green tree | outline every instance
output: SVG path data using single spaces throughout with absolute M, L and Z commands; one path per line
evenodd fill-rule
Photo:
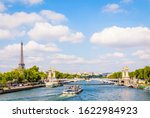
M 135 70 L 135 77 L 138 79 L 144 79 L 144 69 L 139 69 Z
M 2 76 L 2 73 L 0 73 L 0 83 L 2 79 L 3 74 Z
M 150 82 L 150 66 L 146 66 L 144 69 L 144 77 L 146 82 Z
M 35 66 L 31 67 L 33 68 L 27 69 L 25 71 L 25 77 L 27 81 L 32 82 L 37 82 L 46 77 L 47 77 L 47 74 L 43 73 L 44 72 L 39 72 L 39 67 Z
M 135 72 L 133 71 L 134 72 L 129 72 L 129 76 L 132 80 L 135 76 Z
M 108 78 L 115 79 L 123 78 L 122 77 L 122 72 L 116 72 L 112 73 L 112 74 L 108 76 Z
M 7 87 L 7 82 L 6 78 L 2 78 L 1 83 L 3 87 Z

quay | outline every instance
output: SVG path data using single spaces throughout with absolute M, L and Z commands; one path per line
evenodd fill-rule
M 45 87 L 45 84 L 38 84 L 40 85 L 35 85 L 23 86 L 11 87 L 6 89 L 2 89 L 0 90 L 0 94 L 10 93 L 15 92 L 26 90 L 37 88 L 41 87 Z

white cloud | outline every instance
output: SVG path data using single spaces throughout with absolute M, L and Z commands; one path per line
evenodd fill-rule
M 86 37 L 82 34 L 84 33 L 79 32 L 75 32 L 75 33 L 70 32 L 65 36 L 61 37 L 60 40 L 62 42 L 66 42 L 66 41 L 75 43 L 80 42 Z
M 34 40 L 47 39 L 59 39 L 59 41 L 64 42 L 66 41 L 71 42 L 81 42 L 84 37 L 84 35 L 80 32 L 76 32 L 72 31 L 69 27 L 65 25 L 61 25 L 61 23 L 67 20 L 67 19 L 64 15 L 53 11 L 47 10 L 43 10 L 38 13 L 31 12 L 31 13 L 22 12 L 18 12 L 11 14 L 4 13 L 0 13 L 0 30 L 3 31 L 0 35 L 0 39 L 13 38 L 18 35 L 21 34 L 27 37 L 26 32 L 28 32 L 29 37 Z M 13 36 L 10 37 L 10 32 L 11 32 Z
M 50 63 L 53 64 L 61 64 L 76 65 L 82 65 L 80 64 L 84 65 L 85 63 L 85 65 L 100 64 L 102 61 L 99 59 L 94 59 L 88 60 L 84 58 L 79 56 L 73 55 L 62 54 L 58 53 L 59 54 L 55 54 L 50 57 L 50 61 L 51 59 Z
M 54 26 L 50 24 L 45 22 L 46 23 L 40 22 L 42 23 L 36 23 L 33 29 L 32 29 L 28 32 L 28 36 L 29 35 L 31 39 L 35 40 L 46 39 L 51 39 L 63 36 L 67 34 L 68 34 L 69 30 L 70 29 L 66 26 L 58 25 L 59 26 Z
M 4 5 L 5 4 L 0 1 L 0 12 L 2 12 L 6 10 L 6 6 Z
M 29 56 L 25 58 L 25 63 L 29 65 L 30 63 L 31 66 L 35 64 L 42 63 L 40 62 L 45 62 L 45 57 L 43 56 Z
M 133 53 L 133 55 L 138 57 L 139 58 L 143 60 L 150 60 L 150 50 L 146 49 L 148 50 L 137 50 L 137 51 Z
M 109 53 L 104 56 L 105 59 L 109 58 L 113 59 L 111 58 L 124 58 L 125 56 L 125 54 L 120 52 L 115 52 L 113 53 Z
M 15 28 L 12 32 L 12 30 L 4 29 L 0 29 L 0 40 L 11 39 L 15 38 L 16 37 L 21 37 L 25 35 L 27 33 L 24 31 L 16 31 Z
M 82 57 L 78 57 L 74 55 L 70 55 L 60 54 L 56 54 L 51 57 L 51 60 L 52 58 L 51 63 L 56 64 L 79 64 L 84 62 L 84 59 Z
M 103 12 L 107 12 L 114 13 L 122 12 L 124 10 L 121 9 L 119 4 L 111 3 L 113 4 L 107 4 L 105 7 L 104 5 Z
M 50 61 L 49 57 L 52 57 L 49 55 L 51 55 L 56 52 L 60 52 L 61 51 L 56 45 L 52 43 L 53 44 L 40 44 L 34 41 L 30 41 L 26 44 L 24 44 L 24 60 L 27 68 L 32 66 L 34 65 L 43 66 L 45 64 L 46 68 L 48 66 Z M 16 44 L 18 43 L 14 44 L 11 44 L 2 48 L 0 48 L 0 54 L 1 56 L 0 61 L 0 65 L 2 65 L 4 70 L 3 71 L 6 69 L 8 70 L 18 67 L 18 64 L 20 60 L 19 61 L 20 57 L 20 44 Z
M 38 56 L 42 55 L 40 54 L 45 55 L 45 53 L 53 52 L 57 52 L 61 50 L 54 44 L 45 44 L 47 45 L 41 44 L 36 43 L 38 42 L 33 41 L 29 41 L 25 46 L 24 44 L 24 48 L 25 56 L 30 57 L 31 55 L 34 56 L 40 55 Z M 0 49 L 0 53 L 1 57 L 0 59 L 4 61 L 5 60 L 7 60 L 12 59 L 18 57 L 19 59 L 20 44 L 12 44 Z
M 62 25 L 52 25 L 48 23 L 44 22 L 46 23 L 41 22 L 40 23 L 36 23 L 33 29 L 31 29 L 28 33 L 29 37 L 34 40 L 42 40 L 46 39 L 48 40 L 57 39 L 61 41 L 79 42 L 83 40 L 82 39 L 84 38 L 84 35 L 80 32 L 72 33 L 70 29 L 69 28 L 69 27 Z
M 97 44 L 103 44 L 105 45 L 114 47 L 119 48 L 135 47 L 138 46 L 149 46 L 150 44 L 150 29 L 146 27 L 129 27 L 125 28 L 114 26 L 112 27 L 106 28 L 103 30 L 99 32 L 94 33 L 91 38 L 91 42 Z
M 54 24 L 59 22 L 66 21 L 67 21 L 67 19 L 64 15 L 53 11 L 47 10 L 42 10 L 40 13 L 42 17 L 46 18 L 47 19 L 52 21 L 53 24 L 54 22 Z
M 0 40 L 3 39 L 7 39 L 12 38 L 12 35 L 10 31 L 8 30 L 0 29 Z
M 12 14 L 2 13 L 0 13 L 0 27 L 3 28 L 7 28 L 12 29 L 17 28 L 23 26 L 28 26 L 28 27 L 36 23 L 37 22 L 47 22 L 54 23 L 52 22 L 59 23 L 66 20 L 67 19 L 64 15 L 53 11 L 47 10 L 43 10 L 41 11 L 39 12 L 41 13 L 37 13 L 31 12 L 32 13 L 22 12 L 16 12 Z
M 19 49 L 19 45 L 17 44 L 11 44 L 13 45 L 9 45 L 5 47 L 0 49 L 0 56 L 1 54 L 0 63 L 2 65 L 7 65 L 5 66 L 12 65 L 13 65 L 16 60 L 17 62 L 18 61 L 19 64 L 19 58 L 17 60 L 16 59 L 17 55 L 19 57 L 19 53 L 18 54 Z
M 40 51 L 45 52 L 56 52 L 61 50 L 56 46 L 57 45 L 50 43 L 52 44 L 45 44 L 47 45 L 36 43 L 38 42 L 33 41 L 29 41 L 25 46 L 25 48 L 28 53 L 32 51 L 37 52 L 42 52 Z
M 0 16 L 0 22 L 1 20 L 0 25 L 0 27 L 3 28 L 13 29 L 19 27 L 23 25 L 30 25 L 38 21 L 43 21 L 43 18 L 37 14 L 35 13 L 18 12 L 17 12 L 13 14 L 1 13 Z

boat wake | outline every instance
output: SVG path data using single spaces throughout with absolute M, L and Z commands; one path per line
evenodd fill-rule
M 76 96 L 76 94 L 62 94 L 58 97 L 67 98 Z

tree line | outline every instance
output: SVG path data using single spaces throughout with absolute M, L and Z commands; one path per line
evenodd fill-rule
M 67 79 L 81 78 L 87 79 L 92 78 L 101 78 L 104 76 L 100 75 L 87 75 L 89 74 L 85 75 L 81 75 L 75 74 L 64 73 L 57 71 L 56 72 L 56 78 L 59 79 L 64 79 L 62 78 Z
M 56 71 L 56 78 L 59 79 L 67 79 L 80 78 L 80 75 L 76 74 L 63 73 L 58 71 Z
M 9 72 L 0 73 L 0 82 L 1 86 L 5 87 L 9 84 L 10 84 L 14 85 L 13 84 L 28 83 L 38 82 L 42 80 L 43 79 L 47 78 L 47 74 L 43 72 L 41 72 L 39 71 L 39 67 L 35 66 L 32 67 L 28 69 L 20 69 L 18 68 L 13 70 Z
M 136 79 L 145 80 L 146 84 L 148 82 L 150 82 L 150 66 L 145 66 L 144 68 L 136 69 L 135 71 L 129 72 L 129 76 L 132 80 L 134 77 Z M 114 73 L 108 76 L 108 78 L 122 78 L 122 72 L 114 72 Z

